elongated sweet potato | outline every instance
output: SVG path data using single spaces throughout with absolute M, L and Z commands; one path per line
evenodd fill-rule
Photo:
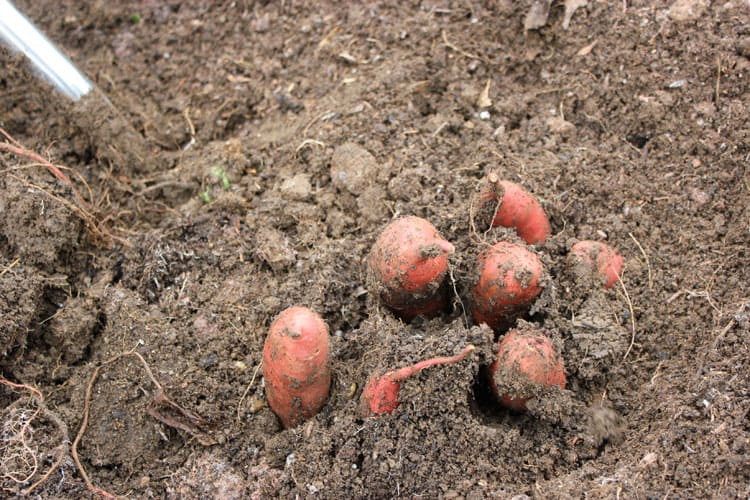
M 547 217 L 537 199 L 518 184 L 510 181 L 500 180 L 496 173 L 490 173 L 478 196 L 477 208 L 480 214 L 485 214 L 490 209 L 494 215 L 491 220 L 492 227 L 502 226 L 515 228 L 520 238 L 530 245 L 544 243 L 551 231 L 551 227 Z
M 265 342 L 263 356 L 263 368 L 266 396 L 270 407 L 278 417 L 285 428 L 292 427 L 317 413 L 324 404 L 329 394 L 331 379 L 329 364 L 329 334 L 327 325 L 319 315 L 306 307 L 295 306 L 282 311 L 272 324 Z

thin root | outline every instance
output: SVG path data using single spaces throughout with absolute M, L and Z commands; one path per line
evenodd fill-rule
M 311 139 L 308 138 L 303 141 L 302 142 L 295 150 L 295 154 L 299 154 L 300 151 L 307 146 L 314 145 L 316 145 L 320 147 L 326 147 L 325 143 L 317 140 Z
M 255 381 L 257 375 L 262 365 L 262 359 L 256 367 L 253 374 L 252 378 L 242 395 L 238 404 L 237 411 L 237 423 L 239 424 L 241 417 L 241 412 L 242 404 L 247 395 L 252 387 Z
M 487 228 L 481 236 L 477 229 L 475 221 L 478 209 L 475 205 L 475 201 L 479 196 L 473 196 L 470 201 L 469 214 L 470 236 L 472 242 L 482 245 L 487 245 L 487 238 L 490 232 L 493 228 L 492 224 L 502 203 L 502 197 L 499 195 L 497 200 Z M 482 182 L 487 182 L 494 185 L 497 181 L 497 175 L 493 173 L 487 176 Z
M 628 233 L 629 237 L 634 241 L 644 258 L 646 262 L 647 267 L 649 290 L 653 289 L 652 269 L 651 267 L 650 260 L 644 249 L 639 242 L 633 235 L 632 233 Z
M 464 56 L 468 58 L 472 59 L 483 60 L 479 56 L 472 54 L 456 46 L 449 41 L 445 29 L 442 32 L 442 38 L 444 43 L 447 47 Z
M 465 326 L 468 330 L 469 324 L 467 316 L 466 309 L 462 300 L 457 290 L 456 281 L 454 277 L 453 270 L 450 266 L 448 270 L 449 271 L 449 275 L 451 282 L 452 290 L 456 301 L 460 304 L 462 311 L 462 316 L 464 320 Z
M 22 158 L 26 158 L 34 162 L 34 165 L 44 167 L 65 185 L 69 187 L 73 195 L 74 202 L 68 201 L 51 193 L 47 190 L 15 175 L 10 176 L 28 187 L 39 191 L 59 202 L 82 220 L 89 231 L 97 240 L 111 244 L 117 242 L 125 246 L 131 246 L 130 242 L 115 235 L 104 225 L 103 221 L 98 221 L 93 212 L 94 210 L 92 203 L 93 193 L 89 185 L 80 174 L 66 167 L 55 165 L 40 155 L 24 147 L 7 132 L 0 127 L 0 135 L 4 136 L 8 142 L 0 142 L 0 152 L 7 152 Z M 69 170 L 73 171 L 79 182 L 83 184 L 89 196 L 89 202 L 82 197 L 75 185 L 62 170 Z
M 630 297 L 626 288 L 623 281 L 619 275 L 618 275 L 617 279 L 621 287 L 629 309 L 631 322 L 632 331 L 631 340 L 628 348 L 623 357 L 622 362 L 626 360 L 631 351 L 633 347 L 635 342 L 636 332 L 636 326 L 634 309 Z
M 30 392 L 37 406 L 37 410 L 32 415 L 26 422 L 21 431 L 21 439 L 23 447 L 28 451 L 31 451 L 25 441 L 25 434 L 30 428 L 32 422 L 37 415 L 41 414 L 56 425 L 62 437 L 61 443 L 56 447 L 57 451 L 57 457 L 53 463 L 45 473 L 36 481 L 31 485 L 22 491 L 23 496 L 27 496 L 43 483 L 47 481 L 54 471 L 59 467 L 68 451 L 70 441 L 67 427 L 61 418 L 47 408 L 43 394 L 37 389 L 28 385 L 14 383 L 4 378 L 0 377 L 0 383 L 14 389 L 24 390 Z M 30 480 L 38 470 L 38 463 L 34 454 L 32 472 L 23 482 Z
M 89 422 L 91 396 L 94 385 L 102 368 L 128 356 L 135 356 L 141 363 L 149 379 L 156 388 L 152 403 L 146 412 L 166 425 L 184 430 L 204 445 L 216 444 L 214 441 L 197 428 L 205 424 L 204 420 L 199 416 L 184 409 L 167 397 L 161 385 L 155 377 L 150 367 L 141 354 L 134 349 L 107 359 L 95 368 L 88 383 L 85 394 L 83 416 L 81 426 L 71 447 L 71 453 L 74 461 L 89 491 L 105 498 L 116 499 L 114 495 L 94 485 L 91 481 L 79 458 L 78 451 L 78 446 L 83 437 Z

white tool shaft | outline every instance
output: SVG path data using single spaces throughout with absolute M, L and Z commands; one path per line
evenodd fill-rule
M 0 40 L 8 44 L 11 48 L 21 52 L 27 56 L 35 68 L 60 91 L 75 101 L 87 93 L 93 88 L 93 84 L 77 69 L 65 55 L 61 52 L 21 13 L 7 0 L 0 0 Z

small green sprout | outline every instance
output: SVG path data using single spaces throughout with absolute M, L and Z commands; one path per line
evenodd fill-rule
M 138 24 L 141 20 L 141 16 L 139 13 L 135 13 L 130 16 L 130 20 L 131 24 Z
M 212 199 L 211 200 L 210 190 L 207 186 L 204 191 L 202 191 L 199 195 L 200 199 L 206 204 L 211 203 Z
M 220 180 L 223 188 L 226 190 L 229 190 L 231 186 L 231 183 L 226 173 L 222 168 L 218 166 L 214 166 L 210 171 L 211 175 Z

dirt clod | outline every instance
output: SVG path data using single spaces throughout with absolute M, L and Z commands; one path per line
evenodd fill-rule
M 357 144 L 350 143 L 346 143 L 337 147 L 334 152 L 331 161 L 331 168 L 330 172 L 332 181 L 335 186 L 340 189 L 344 189 L 350 193 L 356 195 L 360 194 L 372 181 L 372 177 L 377 174 L 378 166 L 377 162 L 371 153 Z

